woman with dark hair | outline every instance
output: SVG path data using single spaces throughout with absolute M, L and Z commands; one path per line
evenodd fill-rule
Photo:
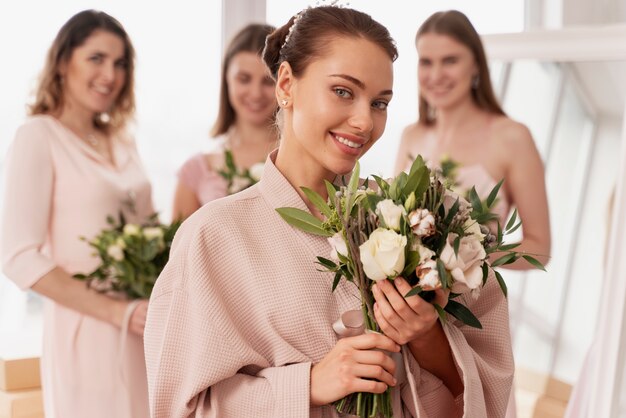
M 416 296 L 404 299 L 411 286 L 399 279 L 381 282 L 377 296 L 381 316 L 407 341 L 396 341 L 386 335 L 373 333 L 339 339 L 331 326 L 343 312 L 360 307 L 357 287 L 344 280 L 332 292 L 332 276 L 315 268 L 315 255 L 331 251 L 327 239 L 299 231 L 282 220 L 275 208 L 296 207 L 322 217 L 300 187 L 307 187 L 327 197 L 325 183 L 351 171 L 360 157 L 383 135 L 393 84 L 393 64 L 398 52 L 386 28 L 366 14 L 347 8 L 325 6 L 305 9 L 268 37 L 264 58 L 276 82 L 281 137 L 279 148 L 268 156 L 261 181 L 243 192 L 208 203 L 191 216 L 178 231 L 169 262 L 157 282 L 150 301 L 145 341 L 152 418 L 207 417 L 337 417 L 332 403 L 354 392 L 382 393 L 392 386 L 394 417 L 502 416 L 510 388 L 513 369 L 506 302 L 494 280 L 469 307 L 479 318 L 485 329 L 475 332 L 450 321 L 442 326 L 433 305 Z M 389 352 L 401 351 L 404 372 L 399 371 Z M 438 290 L 436 302 L 444 306 L 448 298 Z
M 433 13 L 419 28 L 416 37 L 416 46 L 418 54 L 419 114 L 418 121 L 405 128 L 397 156 L 395 171 L 399 173 L 409 167 L 416 155 L 421 154 L 431 167 L 438 167 L 448 159 L 459 165 L 453 172 L 460 192 L 475 186 L 478 194 L 485 198 L 500 179 L 505 179 L 495 209 L 503 226 L 511 206 L 515 206 L 523 223 L 523 239 L 516 251 L 531 253 L 546 265 L 549 260 L 551 237 L 543 164 L 532 137 L 527 127 L 507 117 L 497 100 L 492 87 L 487 60 L 480 37 L 467 17 L 458 10 Z M 527 269 L 533 267 L 522 259 L 503 267 L 514 269 Z
M 106 219 L 123 211 L 129 222 L 142 221 L 153 213 L 150 185 L 142 167 L 134 142 L 125 129 L 134 112 L 133 72 L 134 68 L 134 50 L 126 32 L 118 21 L 103 12 L 88 10 L 72 16 L 59 31 L 49 51 L 28 119 L 18 130 L 7 155 L 1 235 L 3 272 L 22 289 L 31 289 L 45 297 L 43 350 L 41 368 L 45 417 L 70 418 L 140 418 L 149 416 L 142 337 L 148 301 L 131 302 L 116 294 L 101 294 L 72 277 L 74 273 L 93 270 L 98 262 L 89 245 L 79 237 L 91 238 L 108 226 Z
M 226 178 L 219 174 L 226 167 L 225 150 L 230 150 L 235 166 L 240 170 L 245 170 L 264 160 L 269 152 L 277 146 L 277 133 L 273 124 L 276 103 L 274 95 L 274 82 L 261 58 L 266 38 L 273 30 L 273 26 L 262 24 L 249 24 L 238 32 L 229 43 L 223 60 L 220 90 L 219 112 L 211 133 L 220 143 L 221 148 L 218 152 L 197 154 L 185 162 L 178 174 L 179 179 L 176 190 L 173 207 L 173 219 L 185 219 L 205 203 L 237 191 L 237 184 L 229 189 Z

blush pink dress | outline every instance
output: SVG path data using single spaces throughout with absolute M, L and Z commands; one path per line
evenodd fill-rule
M 221 175 L 214 170 L 210 169 L 207 163 L 207 159 L 205 154 L 200 153 L 193 156 L 182 165 L 178 173 L 179 181 L 190 190 L 193 191 L 201 206 L 213 200 L 227 196 L 227 182 Z
M 107 227 L 106 215 L 116 216 L 130 201 L 134 202 L 136 215 L 127 213 L 129 222 L 140 221 L 153 212 L 150 186 L 133 142 L 118 136 L 112 143 L 115 165 L 110 163 L 53 117 L 41 115 L 29 118 L 18 130 L 6 158 L 4 204 L 1 229 L 2 265 L 4 273 L 22 289 L 28 289 L 56 266 L 71 274 L 92 271 L 99 262 L 89 245 L 78 237 L 91 238 Z M 43 315 L 44 333 L 41 370 L 46 418 L 149 418 L 146 376 L 142 338 L 131 334 L 124 340 L 119 328 L 62 306 L 46 298 Z

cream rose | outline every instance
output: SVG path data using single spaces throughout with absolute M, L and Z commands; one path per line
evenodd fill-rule
M 123 249 L 119 245 L 113 244 L 114 245 L 110 245 L 107 249 L 107 254 L 112 258 L 117 261 L 121 261 L 124 260 L 124 253 Z
M 250 167 L 249 172 L 251 178 L 258 182 L 261 178 L 264 170 L 264 163 L 257 163 Z
M 391 230 L 382 228 L 378 228 L 370 235 L 369 239 L 360 246 L 360 256 L 366 276 L 372 280 L 377 281 L 396 276 L 402 272 L 405 262 L 405 249 L 407 242 L 407 238 Z
M 456 238 L 456 234 L 451 233 L 445 246 L 441 253 L 440 258 L 451 275 L 454 280 L 451 291 L 454 293 L 466 293 L 471 290 L 477 289 L 482 284 L 482 263 L 486 256 L 485 250 L 478 238 L 472 235 L 461 238 L 457 257 L 454 252 L 454 241 Z
M 386 199 L 377 203 L 376 208 L 376 213 L 383 221 L 386 227 L 393 230 L 398 231 L 400 230 L 400 221 L 402 217 L 406 212 L 403 206 L 397 205 L 390 199 Z
M 331 251 L 330 258 L 335 261 L 339 261 L 338 253 L 347 258 L 348 253 L 348 249 L 345 241 L 341 232 L 336 232 L 333 236 L 328 238 L 328 241 L 331 246 Z
M 123 233 L 126 235 L 130 236 L 134 236 L 139 235 L 141 231 L 138 225 L 134 224 L 126 224 L 123 229 Z
M 458 213 L 469 213 L 471 210 L 471 204 L 465 199 L 456 193 L 447 189 L 444 194 L 443 204 L 446 214 L 448 213 L 458 198 L 459 202 L 459 209 Z
M 157 227 L 146 227 L 143 231 L 144 236 L 149 240 L 156 238 L 163 238 L 163 232 L 161 228 Z

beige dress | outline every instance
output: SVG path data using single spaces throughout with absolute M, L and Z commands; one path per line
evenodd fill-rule
M 60 267 L 71 274 L 92 271 L 99 262 L 89 245 L 78 237 L 92 238 L 107 226 L 106 219 L 108 215 L 116 216 L 130 201 L 134 201 L 136 216 L 129 215 L 129 221 L 141 220 L 153 212 L 150 185 L 140 162 L 134 143 L 127 139 L 117 138 L 113 139 L 114 166 L 108 162 L 54 118 L 49 116 L 30 117 L 18 130 L 6 158 L 4 205 L 1 228 L 2 264 L 4 273 L 22 289 L 28 289 L 55 267 Z M 123 345 L 119 328 L 62 306 L 46 298 L 44 309 L 44 335 L 41 370 L 46 418 L 141 418 L 149 416 L 142 338 L 130 334 Z
M 190 217 L 177 234 L 169 263 L 158 280 L 150 301 L 144 339 L 152 418 L 207 417 L 259 417 L 276 418 L 337 417 L 333 406 L 310 407 L 310 369 L 330 351 L 337 341 L 332 325 L 342 312 L 359 308 L 356 287 L 344 281 L 332 292 L 333 274 L 316 271 L 316 257 L 330 252 L 327 240 L 295 229 L 281 219 L 275 209 L 281 207 L 307 208 L 300 196 L 273 164 L 276 152 L 268 157 L 261 182 L 240 193 L 208 203 Z M 513 367 L 506 300 L 493 279 L 477 300 L 467 302 L 484 326 L 483 330 L 472 329 L 452 320 L 443 326 L 465 386 L 461 403 L 465 417 L 500 417 L 504 414 L 512 381 Z M 394 390 L 395 417 L 455 417 L 455 400 L 440 380 L 419 366 L 408 350 L 404 349 L 403 358 L 407 376 Z

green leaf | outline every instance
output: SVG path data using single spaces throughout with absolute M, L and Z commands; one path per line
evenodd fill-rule
M 483 262 L 482 267 L 481 265 L 482 271 L 482 285 L 484 286 L 486 283 L 488 276 L 489 266 L 487 262 Z
M 452 284 L 450 281 L 449 273 L 447 271 L 441 259 L 438 258 L 436 262 L 437 268 L 438 273 L 440 281 L 444 290 L 449 288 Z
M 448 212 L 448 213 L 445 218 L 444 223 L 444 224 L 449 225 L 452 221 L 454 217 L 458 212 L 460 205 L 460 200 L 458 197 L 456 200 Z
M 382 201 L 385 200 L 385 197 L 375 194 L 368 193 L 366 196 L 366 200 L 368 208 L 373 211 L 375 211 L 377 204 Z
M 515 225 L 514 227 L 509 230 L 506 231 L 506 235 L 511 234 L 517 230 L 522 224 L 521 219 L 520 222 Z
M 532 265 L 541 270 L 546 271 L 545 266 L 539 261 L 533 257 L 528 255 L 523 255 L 522 257 L 528 262 Z
M 457 236 L 454 241 L 453 245 L 454 247 L 454 251 L 455 257 L 459 258 L 458 257 L 458 252 L 460 247 L 460 243 L 461 237 L 459 236 Z
M 317 259 L 318 259 L 318 263 L 323 266 L 334 271 L 338 267 L 336 263 L 331 260 L 325 258 L 320 256 L 318 256 Z
M 421 183 L 424 175 L 428 176 L 428 170 L 423 166 L 414 171 L 412 170 L 410 171 L 403 189 L 403 195 L 408 196 L 411 192 L 415 193 L 418 187 Z
M 324 180 L 328 195 L 328 198 L 330 202 L 334 205 L 335 199 L 335 195 L 337 191 L 337 190 L 333 183 L 329 182 L 328 180 Z
M 518 247 L 521 243 L 514 243 L 512 244 L 508 244 L 499 246 L 494 249 L 497 251 L 509 251 L 513 249 Z
M 511 253 L 504 254 L 506 255 L 500 257 L 493 262 L 491 264 L 492 267 L 496 267 L 513 263 L 518 257 L 516 253 L 512 252 Z
M 495 276 L 500 286 L 505 297 L 509 296 L 508 295 L 508 291 L 507 286 L 502 276 L 498 271 L 494 270 Z
M 445 323 L 446 321 L 446 315 L 445 311 L 440 305 L 436 304 L 434 304 L 434 306 L 437 311 L 439 318 L 442 323 Z
M 402 194 L 407 181 L 408 177 L 406 173 L 402 172 L 394 179 L 391 185 L 389 192 L 390 198 L 395 201 L 399 200 Z
M 334 291 L 338 285 L 342 276 L 341 270 L 335 273 L 335 274 L 332 286 L 332 291 Z
M 483 213 L 483 208 L 482 203 L 478 195 L 474 186 L 473 186 L 468 193 L 468 196 L 472 205 L 474 213 L 480 214 Z
M 358 189 L 360 178 L 359 179 L 360 171 L 360 166 L 358 161 L 357 161 L 353 170 L 348 184 L 347 191 L 348 198 L 346 204 L 346 208 L 344 216 L 347 220 L 350 217 L 353 207 L 355 201 L 356 193 Z
M 332 210 L 324 199 L 316 192 L 306 187 L 301 187 L 301 189 L 307 197 L 323 215 L 329 218 L 332 216 Z
M 475 328 L 482 329 L 482 326 L 480 322 L 473 314 L 468 308 L 460 303 L 453 300 L 449 300 L 445 308 L 445 311 L 467 325 Z
M 499 216 L 496 214 L 488 212 L 472 217 L 477 222 L 481 224 L 484 224 L 490 221 L 499 219 Z
M 389 186 L 389 185 L 385 180 L 378 176 L 374 175 L 372 175 L 372 176 L 376 182 L 382 192 L 383 192 L 384 198 L 388 198 Z
M 332 236 L 334 234 L 323 229 L 323 222 L 308 212 L 295 208 L 284 207 L 275 209 L 285 221 L 291 225 L 305 232 L 317 235 L 328 237 Z
M 506 231 L 510 230 L 515 223 L 517 218 L 517 210 L 516 208 L 508 221 L 506 225 L 505 230 Z
M 419 252 L 415 251 L 408 251 L 406 258 L 405 265 L 404 269 L 400 275 L 403 277 L 407 277 L 414 273 L 421 260 L 420 261 L 420 257 Z
M 409 170 L 409 176 L 420 169 L 424 167 L 425 167 L 425 163 L 421 155 L 417 155 L 417 156 L 414 160 Z
M 503 179 L 498 182 L 498 183 L 492 190 L 488 196 L 487 201 L 486 199 L 486 204 L 489 209 L 492 207 L 495 202 L 500 189 L 504 181 L 504 179 Z
M 416 295 L 419 295 L 424 290 L 419 286 L 415 286 L 408 292 L 403 296 L 406 298 Z

